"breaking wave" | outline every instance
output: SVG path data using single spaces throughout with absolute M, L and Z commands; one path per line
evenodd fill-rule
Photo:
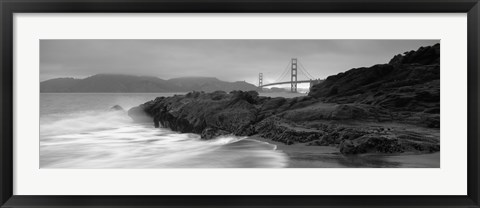
M 271 144 L 236 136 L 223 136 L 210 140 L 201 140 L 199 135 L 175 132 L 164 128 L 154 128 L 151 123 L 145 124 L 133 123 L 125 111 L 96 110 L 66 113 L 53 113 L 41 116 L 40 135 L 40 168 L 186 168 L 279 168 L 287 166 L 287 158 L 285 154 L 275 150 L 276 146 Z

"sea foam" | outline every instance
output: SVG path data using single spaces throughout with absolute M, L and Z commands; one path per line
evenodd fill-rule
M 231 135 L 226 135 L 210 140 L 202 140 L 198 134 L 180 133 L 163 128 L 154 128 L 152 123 L 139 124 L 133 122 L 127 115 L 125 111 L 105 111 L 87 111 L 68 113 L 49 114 L 41 116 L 40 135 L 40 168 L 173 168 L 276 168 L 285 167 L 287 163 L 286 155 L 276 150 L 274 145 Z

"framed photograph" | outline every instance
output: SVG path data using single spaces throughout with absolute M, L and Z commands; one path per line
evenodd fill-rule
M 391 1 L 350 0 L 342 1 L 293 1 L 285 0 L 233 1 L 188 0 L 184 1 L 131 1 L 127 0 L 59 1 L 54 0 L 20 1 L 1 0 L 1 9 L 1 132 L 0 207 L 318 207 L 479 207 L 479 133 L 478 128 L 479 72 L 479 5 L 477 0 Z

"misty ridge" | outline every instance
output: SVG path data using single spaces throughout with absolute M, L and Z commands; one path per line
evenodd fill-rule
M 183 77 L 170 79 L 166 80 L 151 76 L 140 76 L 117 74 L 98 74 L 83 79 L 67 78 L 59 78 L 47 80 L 40 83 L 40 92 L 45 93 L 107 93 L 111 92 L 122 93 L 142 93 L 165 92 L 178 92 L 199 91 L 212 92 L 218 90 L 231 91 L 238 90 L 249 91 L 258 89 L 255 85 L 243 81 L 229 82 L 223 81 L 213 77 Z

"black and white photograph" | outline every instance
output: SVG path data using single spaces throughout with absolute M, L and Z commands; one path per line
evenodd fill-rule
M 40 44 L 40 118 L 39 169 L 116 169 L 207 168 L 440 168 L 440 40 L 427 39 L 115 39 L 41 39 Z

